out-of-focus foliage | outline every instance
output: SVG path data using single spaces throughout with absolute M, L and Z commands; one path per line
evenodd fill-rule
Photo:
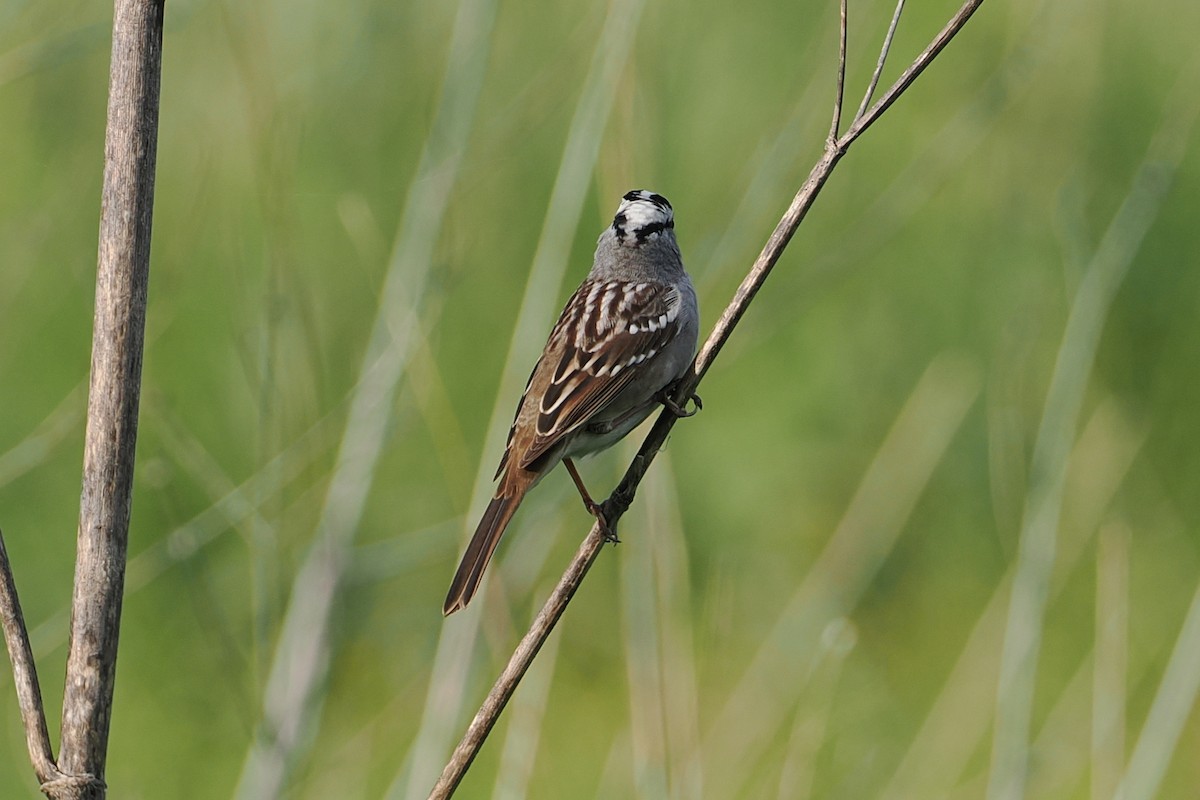
M 704 413 L 679 425 L 621 531 L 626 544 L 605 552 L 463 785 L 460 797 L 983 797 L 991 773 L 998 674 L 1026 497 L 1046 480 L 1030 464 L 1072 302 L 1156 135 L 1197 113 L 1199 5 L 1171 0 L 1146 13 L 1133 3 L 987 2 L 959 38 L 843 162 L 703 386 Z M 197 2 L 168 2 L 149 320 L 129 569 L 107 780 L 114 798 L 231 797 L 261 726 L 264 693 L 297 569 L 314 538 L 405 206 L 442 94 L 456 3 Z M 484 436 L 517 402 L 498 388 L 568 132 L 609 10 L 605 2 L 498 4 L 481 91 L 416 307 L 408 353 L 331 623 L 331 662 L 288 772 L 290 798 L 421 797 L 589 523 L 564 474 L 546 479 L 501 546 L 488 588 L 467 611 L 443 622 L 440 603 L 479 500 L 472 490 L 500 455 Z M 1060 365 L 1088 370 L 1077 429 L 1058 433 L 1072 446 L 1044 615 L 1017 619 L 1041 637 L 1030 712 L 1028 798 L 1108 797 L 1137 747 L 1155 744 L 1165 771 L 1154 797 L 1191 798 L 1200 782 L 1194 688 L 1162 681 L 1200 582 L 1200 269 L 1200 161 L 1191 147 L 1177 164 L 1151 165 L 1172 180 L 1103 322 L 1094 362 Z M 35 644 L 53 730 L 59 716 L 83 433 L 109 49 L 107 5 L 7 1 L 0 13 L 0 518 Z M 646 0 L 588 178 L 556 307 L 586 271 L 593 242 L 624 190 L 647 186 L 671 197 L 707 325 L 713 322 L 820 151 L 830 120 L 837 4 Z M 36 795 L 7 669 L 0 670 L 0 796 Z M 848 106 L 856 108 L 892 9 L 878 0 L 851 7 Z M 946 2 L 909 4 L 883 82 L 888 85 L 955 9 Z M 463 678 L 433 665 L 445 632 L 480 626 Z M 614 483 L 634 444 L 584 465 L 597 493 Z M 1180 729 L 1146 724 L 1156 700 L 1183 715 Z

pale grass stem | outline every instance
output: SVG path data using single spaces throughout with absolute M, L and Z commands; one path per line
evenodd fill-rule
M 311 743 L 323 697 L 332 649 L 331 619 L 351 558 L 350 552 L 379 459 L 396 391 L 411 358 L 419 304 L 423 295 L 437 239 L 456 178 L 483 81 L 495 11 L 493 0 L 476 0 L 459 6 L 447 58 L 447 74 L 429 136 L 408 192 L 367 349 L 354 390 L 335 467 L 309 552 L 296 572 L 266 685 L 261 722 L 245 761 L 235 794 L 242 798 L 276 797 L 284 790 L 292 769 Z
M 690 560 L 671 460 L 667 460 L 650 479 L 644 505 L 644 523 L 640 528 L 648 532 L 648 544 L 653 565 L 654 607 L 661 641 L 658 648 L 664 692 L 661 700 L 665 725 L 665 739 L 670 797 L 685 800 L 703 797 L 704 767 L 699 758 L 701 738 L 700 728 L 699 665 L 697 661 L 689 571 Z
M 966 768 L 985 738 L 993 717 L 995 688 L 998 675 L 998 655 L 1003 639 L 1005 610 L 1011 590 L 1013 569 L 1009 569 L 979 614 L 955 662 L 900 763 L 879 796 L 884 800 L 948 795 L 963 779 Z M 1060 574 L 1069 575 L 1077 562 L 1083 557 L 1101 521 L 1100 513 L 1106 509 L 1128 474 L 1145 441 L 1148 431 L 1130 422 L 1111 397 L 1101 403 L 1085 427 L 1072 452 L 1064 506 L 1063 539 L 1058 562 Z M 1061 592 L 1062 580 L 1052 587 L 1051 597 Z
M 552 636 L 545 645 L 538 663 L 532 667 L 525 677 L 524 691 L 513 700 L 508 725 L 501 748 L 500 763 L 492 795 L 495 800 L 523 800 L 530 796 L 530 782 L 541 736 L 547 701 L 555 670 L 561 638 Z
M 987 800 L 1019 800 L 1025 793 L 1033 696 L 1050 576 L 1055 560 L 1066 467 L 1094 357 L 1111 303 L 1138 251 L 1141 241 L 1156 217 L 1176 169 L 1190 141 L 1190 133 L 1200 106 L 1195 100 L 1194 77 L 1189 71 L 1178 81 L 1165 108 L 1163 119 L 1128 193 L 1104 235 L 1074 297 L 1054 369 L 1033 454 L 1029 488 L 1008 615 L 996 701 L 996 718 Z
M 1114 795 L 1114 800 L 1151 800 L 1160 796 L 1160 789 L 1170 763 L 1178 747 L 1179 740 L 1200 694 L 1200 585 L 1197 586 L 1161 681 L 1125 771 Z
M 1128 679 L 1130 598 L 1130 548 L 1131 532 L 1126 525 L 1114 521 L 1100 531 L 1096 557 L 1095 641 L 1093 660 L 1091 727 L 1091 800 L 1109 800 L 1114 796 L 1125 762 L 1125 713 Z
M 706 763 L 753 764 L 783 725 L 809 682 L 820 647 L 820 637 L 830 622 L 851 612 L 885 561 L 978 394 L 981 380 L 975 364 L 953 356 L 941 356 L 933 361 L 917 383 L 870 463 L 832 536 L 780 613 L 709 728 L 702 748 Z M 713 775 L 705 788 L 713 797 L 735 797 L 749 773 L 731 768 Z M 792 659 L 780 658 L 780 653 L 795 654 Z

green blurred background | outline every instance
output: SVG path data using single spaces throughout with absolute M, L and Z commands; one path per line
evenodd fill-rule
M 459 797 L 974 798 L 1097 798 L 1195 798 L 1200 781 L 1200 715 L 1193 711 L 1200 668 L 1200 463 L 1199 164 L 1191 127 L 1200 97 L 1199 5 L 992 0 L 894 108 L 852 148 L 701 388 L 706 410 L 678 426 L 622 526 L 623 546 L 606 549 L 463 784 Z M 836 4 L 700 0 L 415 3 L 168 2 L 150 302 L 130 558 L 107 777 L 112 798 L 421 798 L 589 525 L 564 472 L 548 478 L 516 517 L 480 598 L 445 622 L 440 605 L 468 530 L 482 506 L 521 385 L 561 304 L 586 271 L 595 239 L 628 188 L 666 193 L 709 328 L 819 154 L 829 125 L 836 40 Z M 60 714 L 85 409 L 111 16 L 106 3 L 4 0 L 0 23 L 0 518 L 35 645 L 55 743 Z M 37 796 L 7 668 L 0 671 L 0 796 Z M 850 8 L 849 111 L 857 107 L 892 8 L 874 0 Z M 888 86 L 956 8 L 940 0 L 906 10 L 883 83 Z M 641 435 L 583 466 L 596 493 L 613 486 Z

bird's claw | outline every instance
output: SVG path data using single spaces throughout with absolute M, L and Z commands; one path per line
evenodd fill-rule
M 688 400 L 681 407 L 669 394 L 664 393 L 660 399 L 665 408 L 678 418 L 688 418 L 693 416 L 703 408 L 701 397 L 694 393 L 687 399 L 694 403 L 694 408 L 689 411 L 686 407 Z
M 608 524 L 602 517 L 598 517 L 601 535 L 606 543 L 616 544 L 620 544 L 621 542 L 616 533 L 615 528 L 610 528 Z
M 596 520 L 599 531 L 605 542 L 616 544 L 621 543 L 615 532 L 615 525 L 610 525 L 608 520 L 611 515 L 615 520 L 615 515 L 610 514 L 609 500 L 599 504 L 592 502 L 587 503 L 587 509 Z
M 616 531 L 616 522 L 628 507 L 628 503 L 624 498 L 619 496 L 619 490 L 615 490 L 612 496 L 600 504 L 598 509 L 597 518 L 600 523 L 600 531 L 606 542 L 617 544 L 621 541 L 618 537 Z M 607 521 L 614 520 L 612 524 Z

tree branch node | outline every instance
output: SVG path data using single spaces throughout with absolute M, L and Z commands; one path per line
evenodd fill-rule
M 90 774 L 76 775 L 66 775 L 60 773 L 56 778 L 40 783 L 40 790 L 48 797 L 58 800 L 83 800 L 93 795 L 97 790 L 102 793 L 106 791 L 107 787 L 104 781 Z

